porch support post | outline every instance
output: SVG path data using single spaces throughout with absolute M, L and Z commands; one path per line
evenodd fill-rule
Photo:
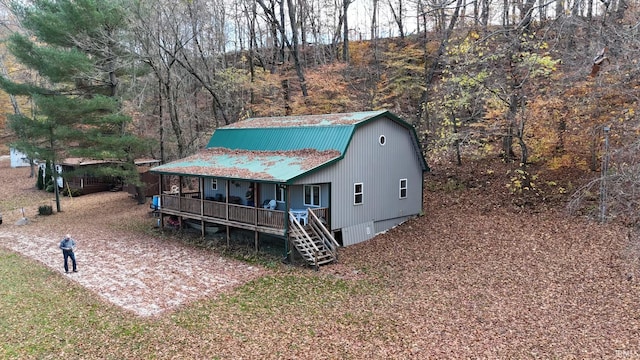
M 179 182 L 178 189 L 177 197 L 178 201 L 178 211 L 181 211 L 181 189 L 182 177 L 180 174 L 178 177 L 178 184 Z M 173 192 L 173 187 L 172 185 L 171 192 Z M 174 195 L 173 193 L 170 195 Z
M 259 233 L 256 229 L 254 232 L 254 236 L 255 250 L 257 253 L 259 250 L 259 246 L 258 241 L 259 237 Z
M 225 192 L 225 218 L 228 222 L 229 218 L 229 189 L 230 183 L 229 179 L 226 179 Z M 226 225 L 226 231 L 227 247 L 231 246 L 230 245 L 230 229 L 229 225 Z
M 199 189 L 200 205 L 201 225 L 201 235 L 204 239 L 206 233 L 205 228 L 205 222 L 203 217 L 204 215 L 204 179 L 203 177 L 199 177 Z
M 259 196 L 258 187 L 258 183 L 252 182 L 250 182 L 250 188 L 252 188 L 252 197 L 254 209 L 253 208 L 254 214 L 254 226 L 256 226 L 256 230 L 254 232 L 254 238 L 255 252 L 257 253 L 259 249 L 259 233 L 257 229 L 258 219 L 258 194 Z
M 229 190 L 230 182 L 227 178 L 225 188 L 225 220 L 229 221 Z
M 290 202 L 290 193 L 291 193 L 289 184 L 286 186 L 285 209 L 285 219 L 286 239 L 285 248 L 287 261 L 290 263 L 293 261 L 290 231 L 290 222 L 289 218 Z
M 178 190 L 178 204 L 179 204 L 178 208 L 181 213 L 182 211 L 182 185 L 183 177 L 179 175 Z M 179 228 L 181 232 L 184 228 L 183 218 L 181 215 L 179 218 Z
M 163 231 L 164 229 L 164 218 L 163 214 L 164 200 L 162 199 L 163 191 L 164 174 L 160 174 L 159 180 L 159 193 L 158 191 L 159 200 L 160 208 L 159 206 L 160 225 L 160 230 Z

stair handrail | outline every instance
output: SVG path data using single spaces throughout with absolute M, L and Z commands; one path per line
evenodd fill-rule
M 316 223 L 323 233 L 324 234 L 326 238 L 330 239 L 331 241 L 332 248 L 337 248 L 340 246 L 339 244 L 331 234 L 330 232 L 324 225 L 320 219 L 313 211 L 309 211 L 310 216 L 312 219 L 312 221 Z
M 302 234 L 307 243 L 312 245 L 314 250 L 315 264 L 316 268 L 318 266 L 317 259 L 317 254 L 320 250 L 316 245 L 314 241 L 310 238 L 308 234 L 304 228 L 293 214 L 293 213 L 289 212 L 289 214 L 290 222 L 293 223 L 296 228 L 301 231 Z
M 322 242 L 323 248 L 330 253 L 335 262 L 338 258 L 337 247 L 330 241 L 320 229 L 317 222 L 316 224 L 313 220 L 309 222 L 312 231 L 313 231 L 314 235 L 318 237 L 318 239 Z

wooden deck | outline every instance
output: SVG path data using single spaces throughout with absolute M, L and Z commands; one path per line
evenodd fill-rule
M 161 213 L 171 215 L 176 215 L 185 218 L 193 219 L 221 225 L 225 225 L 257 231 L 272 234 L 285 236 L 288 228 L 286 225 L 286 212 L 279 210 L 273 210 L 256 207 L 199 199 L 201 198 L 188 197 L 170 194 L 163 194 L 161 197 Z M 320 218 L 328 219 L 328 208 L 311 209 Z

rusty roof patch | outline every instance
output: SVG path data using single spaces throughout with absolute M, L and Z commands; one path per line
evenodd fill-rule
M 369 111 L 365 112 L 358 112 L 334 114 L 310 115 L 285 116 L 281 117 L 261 117 L 251 118 L 225 126 L 224 128 L 262 128 L 285 127 L 329 126 L 344 125 L 353 125 L 358 123 L 380 115 L 387 111 Z
M 206 176 L 239 179 L 246 179 L 281 182 L 285 182 L 291 179 L 340 157 L 341 152 L 333 150 L 319 151 L 312 149 L 306 149 L 291 151 L 260 151 L 232 150 L 224 148 L 209 148 L 201 151 L 191 156 L 153 168 L 152 172 L 183 175 Z

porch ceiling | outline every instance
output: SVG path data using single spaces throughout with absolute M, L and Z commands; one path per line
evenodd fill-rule
M 292 151 L 260 151 L 232 150 L 220 148 L 205 149 L 194 155 L 153 168 L 151 172 L 187 176 L 203 176 L 234 179 L 266 181 L 271 182 L 281 182 L 285 183 L 303 174 L 338 160 L 342 154 L 338 151 L 333 150 L 319 151 L 311 149 L 307 149 Z

